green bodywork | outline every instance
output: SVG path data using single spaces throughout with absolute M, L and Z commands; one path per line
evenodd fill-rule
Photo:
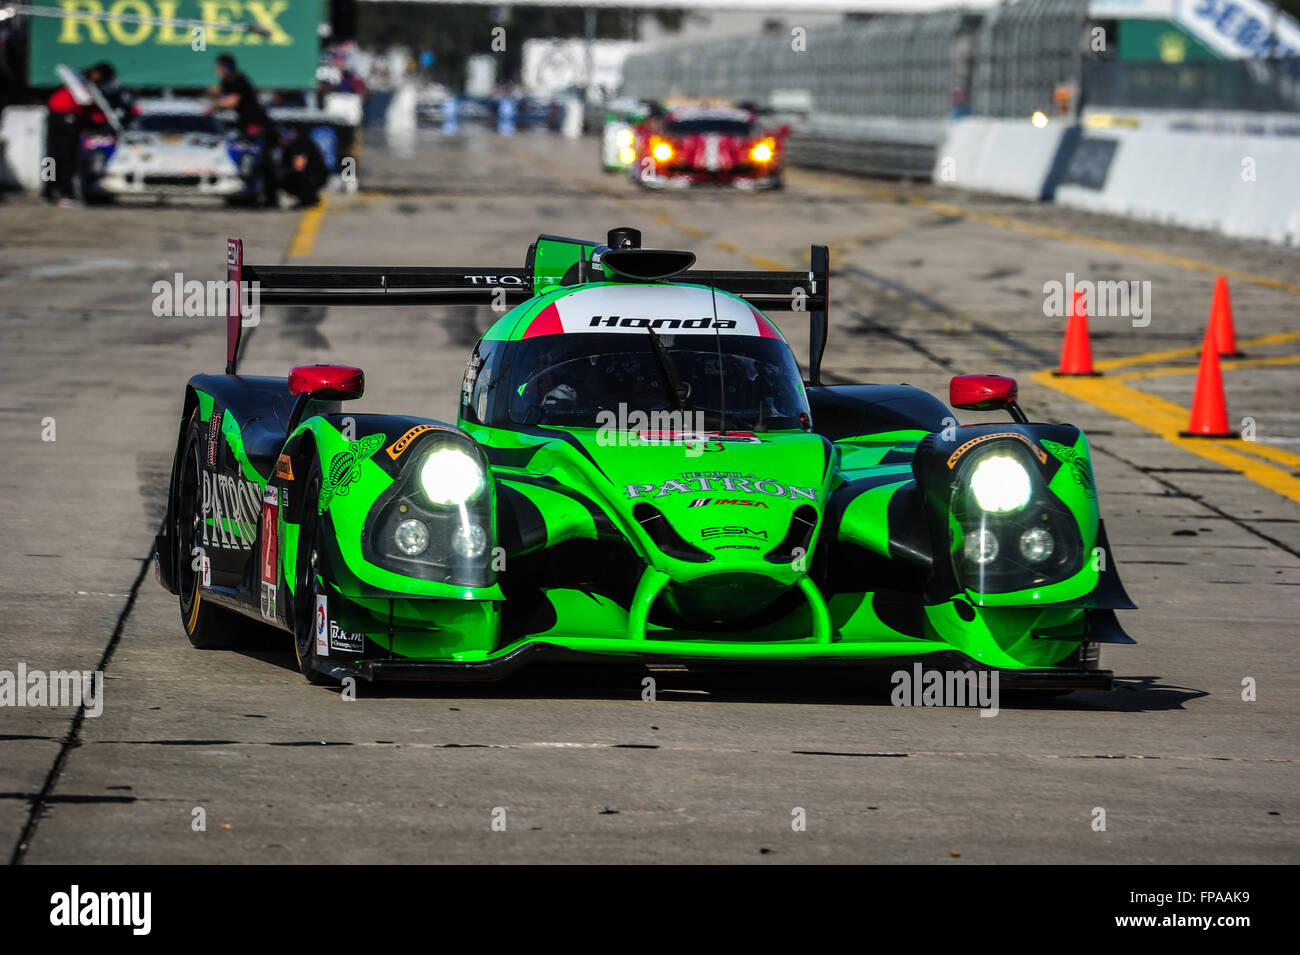
M 491 515 L 485 584 L 469 585 L 410 575 L 368 557 L 362 543 L 377 502 L 421 460 L 428 448 L 418 440 L 396 460 L 408 469 L 395 475 L 386 456 L 401 434 L 374 430 L 383 416 L 325 413 L 306 416 L 288 436 L 285 447 L 296 455 L 293 480 L 270 479 L 289 499 L 303 492 L 307 469 L 318 467 L 324 489 L 318 500 L 280 510 L 276 528 L 284 607 L 292 603 L 301 521 L 320 520 L 328 555 L 315 582 L 339 628 L 366 635 L 366 652 L 349 656 L 467 663 L 499 659 L 531 641 L 597 654 L 742 661 L 871 660 L 955 650 L 984 665 L 1015 670 L 1056 666 L 1078 650 L 1085 635 L 1086 598 L 1098 585 L 1098 512 L 1086 438 L 1079 432 L 1074 443 L 1024 441 L 1054 470 L 1043 486 L 1077 523 L 1080 560 L 1071 573 L 1041 586 L 984 594 L 959 585 L 925 595 L 907 627 L 881 610 L 871 579 L 856 589 L 828 591 L 819 579 L 838 545 L 891 562 L 897 558 L 891 512 L 896 496 L 919 491 L 913 457 L 934 433 L 904 428 L 828 440 L 814 430 L 767 431 L 756 442 L 653 444 L 627 432 L 614 436 L 592 429 L 494 428 L 463 417 L 457 439 L 477 444 L 489 457 L 486 511 Z M 520 633 L 506 625 L 510 576 L 519 567 L 536 567 L 543 552 L 582 540 L 610 546 L 635 557 L 629 600 L 549 581 L 540 591 L 549 608 L 542 629 Z M 483 336 L 483 342 L 519 342 L 544 309 L 568 295 L 610 283 L 558 284 L 593 247 L 538 241 L 534 264 L 537 295 L 503 315 Z M 727 535 L 710 540 L 705 531 L 739 527 L 746 539 L 781 540 L 798 506 L 814 507 L 817 519 L 808 549 L 782 564 Z M 544 521 L 544 532 L 514 552 L 503 547 L 498 518 L 503 494 L 528 501 Z M 641 502 L 652 502 L 675 532 L 714 558 L 705 563 L 665 554 L 632 511 Z M 963 538 L 955 517 L 926 511 L 947 551 L 934 556 L 935 563 L 959 561 Z M 720 627 L 709 616 L 748 600 L 780 609 L 742 627 Z M 244 455 L 239 426 L 226 411 L 220 431 L 244 475 L 263 489 L 268 484 Z M 831 539 L 824 521 L 833 494 L 849 485 L 862 488 L 842 509 Z M 212 397 L 198 393 L 199 419 L 206 423 L 213 412 Z M 726 506 L 691 506 L 697 499 L 724 497 L 743 503 Z M 293 626 L 281 609 L 281 626 Z

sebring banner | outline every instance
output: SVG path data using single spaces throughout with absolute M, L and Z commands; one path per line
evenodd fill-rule
M 307 87 L 313 84 L 319 48 L 318 27 L 324 9 L 321 0 L 48 0 L 36 4 L 63 11 L 64 17 L 32 17 L 29 80 L 33 85 L 56 85 L 55 68 L 60 62 L 81 70 L 103 59 L 113 64 L 122 83 L 129 86 L 197 87 L 214 84 L 213 59 L 221 52 L 234 54 L 240 67 L 258 87 Z M 203 27 L 171 20 L 203 22 Z

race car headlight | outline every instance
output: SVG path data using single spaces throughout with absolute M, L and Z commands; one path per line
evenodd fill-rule
M 625 164 L 631 164 L 635 159 L 635 151 L 629 146 L 620 148 L 618 155 L 619 161 Z
M 1038 564 L 1049 559 L 1055 550 L 1055 539 L 1051 532 L 1045 527 L 1032 527 L 1022 533 L 1019 539 L 1019 546 L 1022 557 L 1031 563 Z
M 771 160 L 773 156 L 773 151 L 770 144 L 766 142 L 762 142 L 753 147 L 750 154 L 753 159 L 758 162 L 766 162 Z
M 457 529 L 452 539 L 452 546 L 456 553 L 465 558 L 477 558 L 482 556 L 487 546 L 487 534 L 481 525 L 471 522 L 461 523 Z
M 960 465 L 948 488 L 951 522 L 948 541 L 957 585 L 980 594 L 1002 594 L 1061 582 L 1080 571 L 1086 552 L 1083 538 L 1087 504 L 1073 508 L 1059 495 L 1060 481 L 1053 491 L 1051 465 L 1021 445 L 1007 442 L 977 452 Z
M 633 134 L 631 130 L 626 128 L 622 128 L 617 131 L 615 135 L 615 142 L 618 147 L 623 148 L 632 146 L 633 142 Z
M 986 528 L 980 527 L 967 532 L 963 546 L 963 553 L 966 559 L 977 565 L 986 565 L 996 558 L 999 552 L 999 547 L 996 535 Z
M 652 153 L 655 159 L 661 161 L 667 161 L 673 156 L 673 149 L 666 143 L 661 142 L 654 147 Z
M 1014 457 L 990 453 L 978 462 L 970 477 L 970 487 L 978 506 L 986 512 L 1001 513 L 1019 510 L 1029 502 L 1032 491 L 1030 476 L 1025 467 Z
M 452 447 L 446 447 L 430 452 L 421 466 L 420 482 L 431 503 L 446 506 L 451 506 L 463 504 L 482 490 L 485 483 L 485 475 L 477 459 L 465 451 Z
M 429 533 L 428 526 L 421 521 L 413 519 L 408 519 L 399 524 L 394 535 L 395 542 L 399 550 L 406 556 L 415 556 L 425 551 L 429 542 Z
M 367 514 L 362 535 L 362 558 L 389 571 L 419 579 L 469 586 L 488 586 L 498 571 L 491 558 L 495 541 L 494 498 L 491 476 L 486 463 L 472 443 L 446 434 L 443 430 L 431 427 L 409 440 L 398 451 L 398 471 L 393 482 L 375 499 Z

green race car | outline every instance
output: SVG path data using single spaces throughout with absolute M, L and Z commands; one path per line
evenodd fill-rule
M 1098 668 L 1100 643 L 1131 643 L 1113 611 L 1133 607 L 1119 581 L 1101 520 L 1086 437 L 1072 425 L 1027 423 L 1010 377 L 965 374 L 951 380 L 953 408 L 1008 411 L 1006 424 L 961 425 L 943 401 L 905 384 L 822 384 L 820 366 L 828 330 L 829 266 L 825 246 L 814 246 L 808 272 L 697 271 L 690 252 L 642 249 L 638 231 L 620 227 L 603 242 L 539 236 L 522 269 L 245 266 L 239 241 L 228 243 L 230 304 L 226 374 L 193 376 L 183 399 L 164 533 L 156 541 L 157 577 L 179 600 L 185 630 L 196 647 L 228 646 L 252 618 L 292 633 L 300 668 L 309 680 L 493 678 L 540 659 L 716 664 L 857 664 L 922 661 L 954 670 L 998 670 L 1005 686 L 1054 689 L 1109 688 L 1112 673 Z M 468 357 L 455 424 L 406 415 L 345 413 L 343 403 L 363 394 L 362 370 L 343 365 L 301 366 L 282 379 L 236 374 L 247 289 L 265 304 L 490 304 L 503 311 Z M 807 380 L 782 334 L 764 311 L 804 312 L 812 328 Z

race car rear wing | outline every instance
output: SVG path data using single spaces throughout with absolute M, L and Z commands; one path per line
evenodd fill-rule
M 520 304 L 547 287 L 580 283 L 596 279 L 593 269 L 610 246 L 590 241 L 543 235 L 531 245 L 524 268 L 269 266 L 244 264 L 242 240 L 229 238 L 227 248 L 228 307 L 226 373 L 235 374 L 242 329 L 250 315 L 245 314 L 246 291 L 252 291 L 251 300 L 260 304 L 329 305 L 490 305 L 498 309 Z M 664 280 L 710 286 L 741 297 L 764 311 L 807 311 L 810 316 L 810 383 L 820 385 L 820 367 L 828 332 L 829 262 L 826 246 L 813 245 L 809 271 L 677 270 Z M 610 239 L 621 238 L 620 255 L 639 246 L 639 233 L 631 229 L 611 230 Z M 695 260 L 691 253 L 673 253 L 687 266 Z M 629 236 L 634 236 L 635 246 L 628 246 Z

